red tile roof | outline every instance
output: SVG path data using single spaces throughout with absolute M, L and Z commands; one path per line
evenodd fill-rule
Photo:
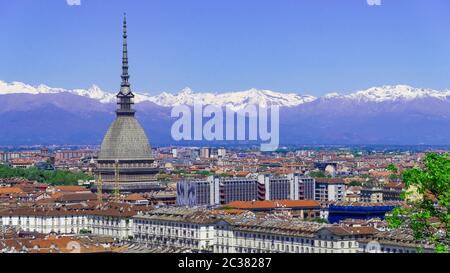
M 56 186 L 55 189 L 61 191 L 88 191 L 88 189 L 84 187 L 80 186 Z
M 0 188 L 0 194 L 4 194 L 19 193 L 23 193 L 23 190 L 20 188 Z

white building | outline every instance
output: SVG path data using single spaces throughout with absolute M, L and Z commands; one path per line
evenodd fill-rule
M 333 201 L 345 201 L 346 193 L 346 185 L 342 179 L 334 178 L 315 178 L 315 199 L 322 202 Z
M 215 233 L 214 224 L 217 220 L 214 218 L 210 218 L 206 215 L 204 210 L 198 210 L 194 211 L 172 208 L 162 208 L 153 211 L 147 215 L 139 214 L 134 217 L 134 237 L 136 241 L 151 246 L 172 246 L 191 249 L 194 252 L 212 252 L 215 242 Z
M 135 216 L 134 234 L 136 242 L 154 247 L 163 245 L 177 247 L 190 248 L 195 252 L 236 253 L 352 253 L 360 251 L 358 240 L 368 238 L 377 232 L 373 227 L 344 227 L 282 218 L 266 219 L 258 218 L 252 213 L 236 216 L 223 215 L 202 209 L 170 208 L 164 208 L 152 211 L 146 214 L 139 214 Z
M 219 158 L 224 158 L 226 155 L 226 149 L 224 148 L 220 148 L 217 150 L 217 154 Z
M 28 232 L 36 232 L 46 234 L 52 233 L 61 234 L 71 234 L 90 233 L 96 235 L 109 236 L 118 239 L 127 239 L 133 237 L 133 223 L 132 218 L 137 212 L 137 210 L 128 206 L 120 208 L 90 209 L 45 208 L 27 208 L 7 209 L 0 211 L 0 228 L 13 227 Z

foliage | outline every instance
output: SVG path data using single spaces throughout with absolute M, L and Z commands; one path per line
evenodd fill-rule
M 391 163 L 387 166 L 387 170 L 388 170 L 395 174 L 398 172 L 398 168 L 393 164 Z
M 232 210 L 235 209 L 229 206 L 222 206 L 217 209 L 219 210 Z
M 363 179 L 369 179 L 372 177 L 368 174 L 363 174 L 359 176 Z
M 316 178 L 323 178 L 327 177 L 325 173 L 322 171 L 313 171 L 309 173 L 310 176 Z
M 210 176 L 214 175 L 214 173 L 210 171 L 198 171 L 194 172 L 194 174 L 204 176 Z
M 45 183 L 53 185 L 77 185 L 78 180 L 91 180 L 94 178 L 84 173 L 77 173 L 68 171 L 60 170 L 52 171 L 44 170 L 40 170 L 36 168 L 20 169 L 22 168 L 12 168 L 5 166 L 0 165 L 0 178 L 12 178 L 17 177 L 36 181 L 40 183 Z
M 349 186 L 362 186 L 362 183 L 358 181 L 351 181 L 349 184 Z
M 79 233 L 82 234 L 90 234 L 93 232 L 90 230 L 84 229 L 80 229 Z
M 328 220 L 327 219 L 319 218 L 315 218 L 307 220 L 308 221 L 319 223 L 326 224 L 328 224 Z
M 398 169 L 394 164 L 390 163 L 387 168 L 387 170 L 391 171 L 392 173 L 389 178 L 392 181 L 396 181 L 400 180 L 400 178 L 398 174 Z
M 450 218 L 449 212 L 450 202 L 450 163 L 449 154 L 440 154 L 429 153 L 425 156 L 423 168 L 414 168 L 409 170 L 405 170 L 402 174 L 402 178 L 405 183 L 405 191 L 402 196 L 408 203 L 408 207 L 398 208 L 393 210 L 391 215 L 386 217 L 392 228 L 410 228 L 413 232 L 415 239 L 435 245 L 436 247 L 435 251 L 448 253 L 450 248 L 450 226 L 449 222 Z M 397 169 L 391 168 L 391 172 Z

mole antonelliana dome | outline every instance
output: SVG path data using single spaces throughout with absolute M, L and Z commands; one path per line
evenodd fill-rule
M 108 191 L 117 190 L 130 192 L 149 191 L 147 190 L 159 189 L 155 176 L 158 171 L 153 164 L 152 150 L 147 137 L 142 127 L 135 117 L 135 111 L 132 107 L 133 103 L 134 95 L 131 91 L 129 80 L 128 67 L 127 35 L 126 24 L 126 18 L 124 18 L 123 49 L 121 84 L 121 88 L 117 96 L 118 109 L 116 111 L 116 118 L 105 135 L 103 140 L 97 162 L 97 174 L 99 179 L 102 183 L 103 190 Z
M 143 129 L 134 116 L 117 116 L 116 120 L 111 125 L 104 138 L 101 146 L 101 150 L 99 155 L 99 159 L 151 159 L 151 148 L 147 137 Z
M 126 18 L 124 21 L 124 34 L 123 55 L 122 78 L 121 89 L 117 96 L 118 100 L 119 109 L 116 111 L 117 115 L 116 119 L 110 127 L 105 136 L 102 143 L 100 152 L 99 159 L 104 160 L 151 159 L 152 157 L 149 141 L 143 129 L 134 116 L 135 112 L 131 107 L 133 103 L 134 94 L 131 91 L 129 82 L 128 67 L 127 35 L 126 28 Z

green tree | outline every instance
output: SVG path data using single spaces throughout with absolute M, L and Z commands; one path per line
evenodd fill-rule
M 362 186 L 362 183 L 358 181 L 351 181 L 349 184 L 349 186 Z
M 325 173 L 322 171 L 313 171 L 309 173 L 310 176 L 316 178 L 323 178 L 327 177 Z
M 392 163 L 391 163 L 387 166 L 387 170 L 391 171 L 393 173 L 397 174 L 398 170 L 398 168 Z
M 403 171 L 402 178 L 405 184 L 405 190 L 402 196 L 407 203 L 406 207 L 397 208 L 392 211 L 392 215 L 388 216 L 387 220 L 392 228 L 407 228 L 412 229 L 415 239 L 427 243 L 434 244 L 436 247 L 435 251 L 439 253 L 448 253 L 450 248 L 450 226 L 449 222 L 450 218 L 449 214 L 450 200 L 450 154 L 441 154 L 427 153 L 424 159 L 424 167 L 420 168 L 416 167 L 412 169 Z M 397 169 L 391 168 L 391 172 Z
M 392 181 L 396 181 L 400 180 L 400 178 L 398 174 L 398 169 L 394 164 L 390 163 L 387 167 L 387 170 L 391 171 L 392 173 L 389 178 Z
M 41 170 L 34 168 L 23 169 L 17 168 L 12 168 L 5 166 L 0 165 L 0 178 L 15 178 L 13 177 L 23 178 L 41 183 L 45 183 L 55 185 L 77 185 L 78 180 L 91 180 L 94 178 L 90 176 L 81 172 L 77 173 L 68 171 L 60 170 L 53 171 Z

